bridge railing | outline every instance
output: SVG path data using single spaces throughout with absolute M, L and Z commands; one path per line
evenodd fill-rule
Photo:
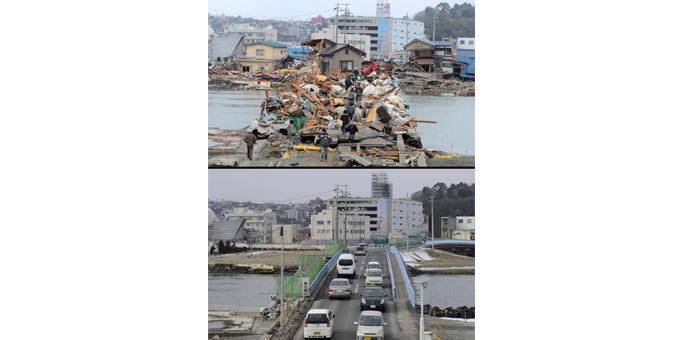
M 407 270 L 400 253 L 399 252 L 396 247 L 392 246 L 389 249 L 391 253 L 395 256 L 400 269 L 405 286 L 408 299 L 411 307 L 415 309 L 416 305 L 416 296 L 411 282 L 409 278 Z
M 326 274 L 331 271 L 336 262 L 338 258 L 346 249 L 341 249 L 328 261 L 324 265 L 319 272 L 310 285 L 310 292 L 314 292 L 318 286 L 323 280 Z
M 390 278 L 390 283 L 392 294 L 393 299 L 396 299 L 396 284 L 394 278 L 393 270 L 391 264 L 388 248 L 385 248 L 385 253 L 384 251 L 387 260 L 387 264 Z

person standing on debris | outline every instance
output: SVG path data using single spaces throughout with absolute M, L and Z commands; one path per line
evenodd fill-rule
M 349 119 L 350 121 L 354 119 L 353 118 L 355 111 L 354 103 L 351 101 L 349 101 L 348 104 L 345 109 L 345 113 L 348 115 L 349 115 Z
M 319 141 L 318 139 L 321 148 L 322 156 L 322 161 L 327 159 L 327 148 L 329 147 L 331 140 L 329 136 L 326 131 L 327 130 L 322 130 L 321 134 L 319 136 Z
M 247 146 L 247 155 L 248 159 L 252 161 L 253 147 L 257 140 L 257 137 L 250 131 L 244 136 L 244 140 Z
M 341 118 L 342 122 L 342 126 L 341 128 L 343 135 L 344 136 L 347 131 L 347 128 L 351 119 L 347 108 L 346 108 L 344 113 Z
M 347 75 L 345 79 L 345 89 L 347 90 L 351 87 L 353 83 L 352 80 L 351 75 Z
M 349 141 L 352 142 L 354 141 L 355 135 L 358 131 L 358 128 L 356 124 L 355 124 L 352 120 L 347 128 L 348 133 L 349 131 Z
M 355 99 L 357 104 L 360 104 L 362 99 L 361 99 L 363 91 L 362 87 L 357 83 L 355 86 Z

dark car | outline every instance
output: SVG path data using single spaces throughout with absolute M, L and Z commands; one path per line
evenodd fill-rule
M 387 296 L 385 290 L 381 287 L 367 287 L 362 291 L 361 298 L 361 310 L 370 310 L 368 309 L 379 310 L 385 312 L 386 304 L 385 304 Z

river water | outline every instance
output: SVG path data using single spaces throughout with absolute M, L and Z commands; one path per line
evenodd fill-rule
M 446 307 L 475 306 L 475 292 L 474 275 L 432 275 L 425 274 L 412 277 L 411 279 L 417 294 L 419 298 L 420 283 L 424 281 L 429 285 L 425 290 L 424 303 L 434 305 L 442 308 Z
M 209 288 L 209 310 L 232 310 L 236 307 L 266 307 L 270 305 L 271 301 L 270 297 L 275 291 L 275 276 L 269 275 L 243 274 L 209 274 L 208 278 Z
M 434 124 L 420 123 L 417 128 L 425 147 L 443 151 L 474 155 L 474 97 L 402 95 L 406 103 L 410 105 L 410 113 L 418 119 L 438 121 Z M 254 119 L 259 117 L 260 105 L 264 98 L 264 91 L 252 90 L 216 90 L 210 89 L 208 93 L 208 121 L 209 127 L 228 129 L 240 129 L 246 127 Z

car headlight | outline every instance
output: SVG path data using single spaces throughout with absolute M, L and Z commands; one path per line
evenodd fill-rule
M 381 299 L 380 304 L 384 304 L 385 303 L 385 299 Z
M 361 302 L 362 304 L 366 304 L 366 300 L 363 298 L 362 297 Z

